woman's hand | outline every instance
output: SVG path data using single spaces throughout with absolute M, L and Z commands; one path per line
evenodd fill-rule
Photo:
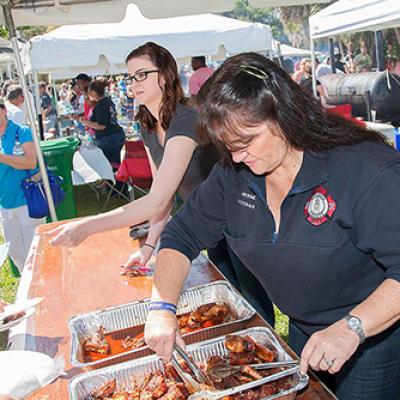
M 61 225 L 54 229 L 47 232 L 47 235 L 54 236 L 50 241 L 50 244 L 56 246 L 70 247 L 74 247 L 78 245 L 91 234 L 89 228 L 90 223 L 86 222 L 78 221 L 74 221 Z
M 128 260 L 124 265 L 124 267 L 128 267 L 137 265 L 142 266 L 146 266 L 150 259 L 152 255 L 153 249 L 148 246 L 143 246 L 140 250 L 133 253 L 129 256 Z
M 160 356 L 166 363 L 170 360 L 175 342 L 183 348 L 185 348 L 185 344 L 179 334 L 177 319 L 175 315 L 169 311 L 161 310 L 155 310 L 149 312 L 146 322 L 145 329 L 145 340 L 148 346 Z
M 356 333 L 347 328 L 347 323 L 343 320 L 341 320 L 323 330 L 317 332 L 312 335 L 306 344 L 302 352 L 300 368 L 302 373 L 306 373 L 309 367 L 317 371 L 326 371 L 332 374 L 337 373 L 345 363 L 356 351 L 360 342 L 359 338 Z
M 5 302 L 1 300 L 0 301 L 0 313 L 3 313 L 5 309 L 5 305 L 6 306 L 10 303 Z

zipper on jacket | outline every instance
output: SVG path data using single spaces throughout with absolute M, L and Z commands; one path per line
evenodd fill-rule
M 270 214 L 273 222 L 274 228 L 274 230 L 272 234 L 272 244 L 276 244 L 280 233 L 275 231 L 276 227 L 275 225 L 275 221 L 266 201 L 265 197 L 264 197 L 262 192 L 258 185 L 254 182 L 250 182 L 248 185 L 249 187 L 261 200 Z

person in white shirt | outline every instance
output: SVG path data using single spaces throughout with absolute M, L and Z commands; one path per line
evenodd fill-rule
M 11 120 L 19 125 L 25 125 L 27 124 L 24 111 L 23 111 L 22 107 L 25 101 L 24 95 L 23 94 L 22 87 L 18 85 L 10 85 L 7 91 L 7 100 L 6 104 L 7 112 L 7 119 Z

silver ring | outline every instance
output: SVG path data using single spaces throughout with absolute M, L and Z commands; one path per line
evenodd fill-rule
M 334 363 L 334 359 L 332 359 L 324 358 L 323 360 L 328 367 L 331 367 Z

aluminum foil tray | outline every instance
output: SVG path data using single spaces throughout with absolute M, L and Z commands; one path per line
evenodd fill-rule
M 142 332 L 151 300 L 144 300 L 78 315 L 70 319 L 68 323 L 72 338 L 70 361 L 74 366 L 84 368 L 95 368 L 125 361 L 151 354 L 148 346 L 89 362 L 85 362 L 83 351 L 84 340 L 95 334 L 100 325 L 104 327 L 106 333 L 115 332 L 116 339 L 124 339 L 128 333 L 131 338 Z M 216 281 L 208 284 L 192 288 L 182 292 L 178 306 L 178 315 L 187 313 L 196 309 L 200 306 L 211 302 L 224 303 L 228 305 L 234 317 L 231 321 L 195 332 L 183 335 L 187 344 L 193 343 L 229 333 L 244 327 L 246 321 L 254 315 L 255 311 L 249 303 L 226 281 Z
M 116 378 L 118 388 L 130 390 L 134 384 L 140 384 L 145 376 L 150 373 L 155 372 L 162 369 L 162 363 L 160 358 L 156 354 L 139 359 L 133 360 L 123 363 L 84 373 L 73 378 L 69 383 L 69 396 L 71 400 L 86 400 L 91 393 L 109 380 Z M 217 338 L 194 344 L 187 346 L 187 351 L 193 358 L 196 362 L 200 363 L 205 361 L 213 355 L 226 355 L 227 351 L 224 345 L 225 335 Z M 234 333 L 240 335 L 248 335 L 259 343 L 275 348 L 277 351 L 279 360 L 291 360 L 292 358 L 283 348 L 279 343 L 272 332 L 267 327 L 255 327 Z M 308 376 L 298 373 L 292 374 L 293 384 L 291 388 L 265 398 L 261 400 L 279 399 L 284 400 L 294 399 L 297 392 L 305 387 L 308 383 Z M 263 384 L 264 378 L 230 389 L 230 394 L 238 393 L 259 386 Z M 224 397 L 226 391 L 220 391 L 221 397 Z

